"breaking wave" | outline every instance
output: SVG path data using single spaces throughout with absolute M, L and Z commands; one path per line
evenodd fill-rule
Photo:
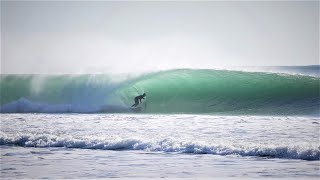
M 175 142 L 174 140 L 166 139 L 154 142 L 146 142 L 136 139 L 120 139 L 111 141 L 92 139 L 80 139 L 64 138 L 51 135 L 22 135 L 11 138 L 2 135 L 0 138 L 0 145 L 12 145 L 26 147 L 38 147 L 42 148 L 47 147 L 59 147 L 72 148 L 89 149 L 112 150 L 141 150 L 153 152 L 166 152 L 185 153 L 202 154 L 229 155 L 254 156 L 272 158 L 297 159 L 308 160 L 320 160 L 320 147 L 292 146 L 293 147 L 285 146 L 277 146 L 273 145 L 269 146 L 254 145 L 248 146 L 243 145 L 241 146 L 218 144 L 220 145 L 207 145 L 195 142 Z
M 252 72 L 216 70 L 177 69 L 146 74 L 135 77 L 127 77 L 117 80 L 111 75 L 1 75 L 0 89 L 1 99 L 0 112 L 5 113 L 22 113 L 35 112 L 58 113 L 98 113 L 105 112 L 109 113 L 126 112 L 133 112 L 130 107 L 133 103 L 133 98 L 139 94 L 146 92 L 147 96 L 145 106 L 141 111 L 145 113 L 194 113 L 235 114 L 290 115 L 319 115 L 320 99 L 319 90 L 320 84 L 319 77 L 290 74 L 285 74 L 262 72 Z

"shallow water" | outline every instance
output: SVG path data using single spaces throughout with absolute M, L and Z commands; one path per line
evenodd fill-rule
M 267 177 L 314 177 L 319 176 L 319 161 L 288 160 L 284 159 L 276 159 L 253 157 L 243 157 L 235 155 L 224 156 L 201 154 L 188 154 L 138 151 L 108 151 L 80 149 L 52 148 L 29 148 L 1 146 L 2 156 L 2 168 L 1 166 L 2 177 L 27 178 L 100 178 L 122 177 L 129 178 L 155 177 L 162 178 L 160 177 L 178 178 L 185 177 L 189 178 L 194 177 Z
M 319 139 L 320 121 L 319 117 L 285 117 L 251 116 L 223 116 L 201 115 L 163 115 L 147 114 L 143 115 L 131 114 L 1 114 L 1 132 L 0 137 L 1 159 L 1 176 L 13 178 L 91 178 L 110 177 L 134 178 L 149 177 L 168 177 L 172 178 L 189 177 L 292 177 L 320 177 L 320 144 Z

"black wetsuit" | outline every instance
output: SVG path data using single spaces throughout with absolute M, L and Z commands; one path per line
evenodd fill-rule
M 140 102 L 141 104 L 141 100 L 144 99 L 145 95 L 140 95 L 138 96 L 137 96 L 134 98 L 135 104 L 134 104 L 130 107 L 134 107 L 137 106 Z

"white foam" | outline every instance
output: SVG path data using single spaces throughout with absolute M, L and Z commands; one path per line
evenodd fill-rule
M 218 145 L 202 144 L 198 142 L 182 142 L 165 139 L 154 142 L 150 142 L 137 139 L 119 139 L 111 140 L 85 139 L 79 139 L 60 137 L 52 135 L 42 134 L 44 135 L 22 135 L 11 137 L 7 137 L 3 132 L 0 136 L 0 145 L 13 145 L 29 147 L 62 147 L 71 148 L 90 149 L 113 150 L 138 150 L 151 151 L 174 152 L 183 153 L 204 154 L 229 155 L 252 156 L 275 158 L 300 159 L 305 160 L 320 160 L 320 151 L 319 147 L 289 146 L 281 146 L 267 145 L 263 146 L 259 145 L 255 146 L 248 146 L 244 145 L 240 146 L 222 144 Z

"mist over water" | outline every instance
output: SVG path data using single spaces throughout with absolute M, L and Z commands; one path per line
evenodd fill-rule
M 319 63 L 319 1 L 187 1 L 163 1 L 148 2 L 106 1 L 1 1 L 1 35 L 2 44 L 1 73 L 8 74 L 58 74 L 71 73 L 76 74 L 91 73 L 139 73 L 143 72 L 185 68 L 207 68 L 211 69 L 235 66 L 251 66 L 310 65 Z

